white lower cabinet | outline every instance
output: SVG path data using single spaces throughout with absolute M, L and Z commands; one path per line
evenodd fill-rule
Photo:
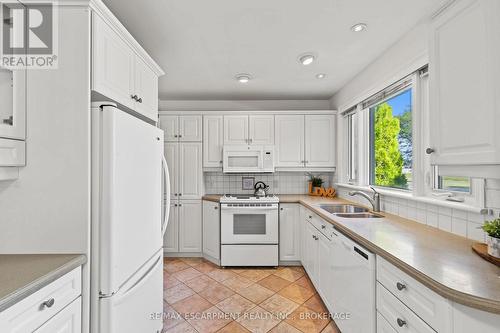
M 31 332 L 81 332 L 81 321 L 80 312 L 82 279 L 81 276 L 81 267 L 77 267 L 71 271 L 32 294 L 23 299 L 0 313 L 0 332 L 18 333 Z
M 164 238 L 164 253 L 201 253 L 202 249 L 202 215 L 201 200 L 183 200 L 181 201 L 174 201 L 171 205 L 169 221 Z
M 319 240 L 317 240 L 318 246 L 318 255 L 317 259 L 318 263 L 318 285 L 319 289 L 318 291 L 323 301 L 328 309 L 332 309 L 332 302 L 334 301 L 332 293 L 332 262 L 331 258 L 332 246 L 332 241 L 323 235 L 324 234 L 319 233 Z
M 382 315 L 378 312 L 377 313 L 377 333 L 397 333 L 397 332 Z
M 202 252 L 202 216 L 201 201 L 179 201 L 179 252 Z
M 297 204 L 280 204 L 279 221 L 280 234 L 279 239 L 279 257 L 280 261 L 296 261 L 300 260 L 300 221 L 300 206 Z
M 52 318 L 47 322 L 35 331 L 35 333 L 79 333 L 82 331 L 81 314 L 81 295 Z
M 176 202 L 170 205 L 170 212 L 169 219 L 166 231 L 164 237 L 164 252 L 168 253 L 168 252 L 172 253 L 179 252 L 179 222 L 178 218 L 179 214 L 178 210 L 178 203 Z
M 307 223 L 306 228 L 305 235 L 305 252 L 304 256 L 305 260 L 304 266 L 312 282 L 317 286 L 318 284 L 318 263 L 319 239 L 318 235 L 319 233 L 315 227 L 311 224 Z
M 389 323 L 398 332 L 425 333 L 434 333 L 435 331 L 425 322 L 420 318 L 411 310 L 395 297 L 384 287 L 377 281 L 377 310 Z M 445 321 L 445 318 L 441 319 Z
M 441 332 L 450 330 L 451 307 L 449 301 L 440 296 L 391 264 L 380 256 L 377 259 L 377 281 L 394 297 L 398 299 L 435 330 Z
M 203 201 L 203 226 L 202 230 L 203 234 L 203 254 L 208 256 L 213 259 L 220 260 L 220 204 L 217 202 Z

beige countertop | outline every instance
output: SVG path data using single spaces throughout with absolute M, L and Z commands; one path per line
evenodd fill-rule
M 0 256 L 0 312 L 47 285 L 77 267 L 83 265 L 86 261 L 86 256 L 77 254 L 5 254 Z
M 337 229 L 374 253 L 381 256 L 414 278 L 445 298 L 461 304 L 494 313 L 500 313 L 500 268 L 482 259 L 471 250 L 472 241 L 467 239 L 420 223 L 383 212 L 384 218 L 376 219 L 364 219 L 342 218 L 332 215 L 316 206 L 323 202 L 353 203 L 345 200 L 336 198 L 332 199 L 315 197 L 304 195 L 279 195 L 280 203 L 299 203 L 334 225 Z M 220 195 L 207 195 L 202 199 L 216 202 L 220 200 Z

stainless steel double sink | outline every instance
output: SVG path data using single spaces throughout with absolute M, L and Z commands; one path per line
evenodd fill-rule
M 319 204 L 318 207 L 329 213 L 339 217 L 346 218 L 382 218 L 383 216 L 379 214 L 374 213 L 365 208 L 348 204 Z

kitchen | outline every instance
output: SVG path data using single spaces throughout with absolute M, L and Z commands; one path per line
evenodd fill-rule
M 500 74 L 500 5 L 496 0 L 376 1 L 317 0 L 306 4 L 296 1 L 213 2 L 153 1 L 60 1 L 2 3 L 3 32 L 0 126 L 0 332 L 394 332 L 497 332 L 500 325 L 500 133 L 500 86 L 495 78 Z M 31 67 L 18 65 L 33 56 L 47 56 Z M 42 23 L 51 25 L 51 36 L 33 28 Z

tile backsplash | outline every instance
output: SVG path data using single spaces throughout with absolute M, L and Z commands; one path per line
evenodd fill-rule
M 252 194 L 254 190 L 242 190 L 242 177 L 255 177 L 255 182 L 262 181 L 270 186 L 268 194 L 303 194 L 308 192 L 308 182 L 309 176 L 304 172 L 276 172 L 272 174 L 226 174 L 219 172 L 205 172 L 204 176 L 205 194 Z M 325 182 L 325 186 L 331 186 L 333 179 L 333 173 L 321 173 L 321 176 Z
M 413 200 L 394 197 L 386 195 L 381 195 L 381 210 L 405 218 L 448 232 L 474 240 L 484 242 L 485 240 L 485 234 L 480 228 L 485 220 L 492 220 L 494 217 L 490 215 L 482 215 L 477 213 L 420 202 Z M 487 182 L 486 191 L 486 203 L 488 208 L 496 209 L 500 206 L 497 200 L 500 193 L 500 183 L 492 180 Z M 348 193 L 351 189 L 339 186 L 337 192 L 339 197 L 365 205 L 370 205 L 364 198 L 357 196 L 349 196 Z

